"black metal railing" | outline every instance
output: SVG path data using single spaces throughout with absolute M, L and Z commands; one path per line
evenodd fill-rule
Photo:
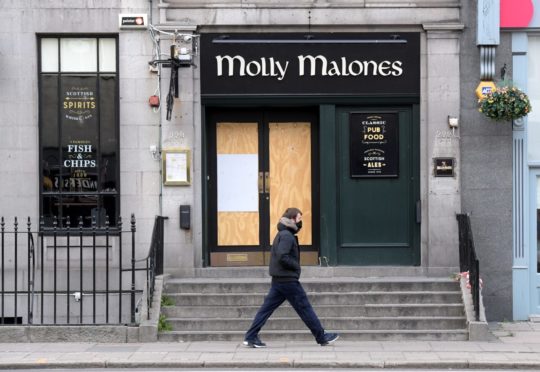
M 136 323 L 137 302 L 135 298 L 143 293 L 142 287 L 146 285 L 150 297 L 153 293 L 157 251 L 163 252 L 163 217 L 157 217 L 158 231 L 157 244 L 152 241 L 148 256 L 142 260 L 136 260 L 136 220 L 132 214 L 129 229 L 124 230 L 122 219 L 118 218 L 116 226 L 111 227 L 107 216 L 104 225 L 98 227 L 94 216 L 91 227 L 83 227 L 83 217 L 78 218 L 78 224 L 74 226 L 67 220 L 64 228 L 60 229 L 55 218 L 52 228 L 45 228 L 42 218 L 39 231 L 34 231 L 29 217 L 26 230 L 20 228 L 16 217 L 13 223 L 13 229 L 7 229 L 5 219 L 0 219 L 0 242 L 1 246 L 0 265 L 0 325 L 9 324 L 132 324 Z M 146 261 L 145 267 L 137 267 L 138 261 Z M 26 301 L 26 312 L 19 310 Z M 37 250 L 34 237 L 38 237 L 39 245 Z M 27 263 L 18 265 L 25 258 Z M 28 242 L 21 243 L 25 237 Z
M 150 319 L 150 309 L 152 305 L 155 286 L 155 279 L 157 275 L 163 274 L 164 228 L 164 221 L 169 217 L 160 216 L 156 216 L 155 219 L 150 246 L 148 254 L 145 258 L 138 260 L 138 262 L 144 261 L 146 265 L 146 302 L 148 311 L 147 312 L 147 319 Z
M 460 268 L 461 273 L 468 272 L 469 276 L 469 282 L 471 287 L 471 291 L 476 321 L 479 321 L 480 315 L 480 285 L 479 262 L 476 254 L 471 226 L 470 217 L 468 214 L 457 214 L 458 225 L 459 229 L 459 246 Z

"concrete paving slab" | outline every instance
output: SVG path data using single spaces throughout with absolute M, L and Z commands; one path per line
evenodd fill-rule
M 290 363 L 292 363 L 292 361 L 300 359 L 302 357 L 302 353 L 300 352 L 288 352 L 282 351 L 284 352 L 268 352 L 268 356 L 267 360 L 275 362 Z
M 310 352 L 302 352 L 302 359 L 307 360 L 316 359 L 323 360 L 327 360 L 331 359 L 335 360 L 336 359 L 336 355 L 334 351 L 327 351 L 320 353 L 322 352 L 316 353 L 318 352 L 312 352 L 308 351 Z
M 163 361 L 197 361 L 201 360 L 201 355 L 204 353 L 200 352 L 178 352 L 176 353 L 168 352 L 166 356 L 163 359 Z
M 482 343 L 477 346 L 483 351 L 491 351 L 512 352 L 530 352 L 531 348 L 527 345 L 520 343 Z
M 339 339 L 335 345 L 341 350 L 348 350 L 371 351 L 383 351 L 382 342 L 378 341 L 347 341 Z
M 500 328 L 501 330 L 510 331 L 532 331 L 533 329 L 530 323 L 528 322 L 511 322 L 505 323 L 507 322 L 504 322 L 500 323 Z
M 337 360 L 342 361 L 340 360 L 353 361 L 367 361 L 371 360 L 371 356 L 369 352 L 353 352 L 337 351 L 335 352 L 336 358 Z
M 253 349 L 254 352 L 238 352 L 234 353 L 232 359 L 235 360 L 257 360 L 264 361 L 268 360 L 268 353 L 266 352 L 261 352 L 260 349 Z
M 58 359 L 64 355 L 64 353 L 60 352 L 54 352 L 56 353 L 50 352 L 46 353 L 42 352 L 35 352 L 29 354 L 23 358 L 23 361 L 41 362 L 46 363 L 49 361 L 53 361 Z
M 480 351 L 482 350 L 478 343 L 474 342 L 464 342 L 460 341 L 454 342 L 440 341 L 442 342 L 430 342 L 431 350 L 434 351 L 462 351 L 466 352 L 475 351 Z
M 131 360 L 129 361 L 160 361 L 164 359 L 164 357 L 169 353 L 165 352 L 136 352 L 138 353 L 133 353 L 129 359 Z
M 536 322 L 530 322 L 529 326 L 531 327 L 532 331 L 540 331 L 540 323 Z
M 536 353 L 506 353 L 505 355 L 509 360 L 517 362 L 522 361 L 539 361 L 540 363 L 540 354 Z
M 507 361 L 509 360 L 505 353 L 500 352 L 494 353 L 496 352 L 486 352 L 484 353 L 475 353 L 470 355 L 471 361 L 492 361 L 490 362 L 497 361 Z
M 401 352 L 370 352 L 370 357 L 375 360 L 397 360 L 395 359 L 401 360 L 405 360 L 404 354 Z
M 406 360 L 413 361 L 439 361 L 440 359 L 436 353 L 420 352 L 408 352 L 404 353 Z
M 58 358 L 58 360 L 67 361 L 88 360 L 92 360 L 100 358 L 100 354 L 84 352 L 83 353 L 77 352 L 70 352 L 62 355 Z
M 162 351 L 171 352 L 184 351 L 189 347 L 190 343 L 185 342 L 171 343 L 164 343 L 161 342 L 157 343 L 152 343 L 142 344 L 142 347 L 144 347 L 144 350 L 149 352 L 152 351 Z
M 420 342 L 416 341 L 408 342 L 395 342 L 391 341 L 389 342 L 383 342 L 382 347 L 384 351 L 392 351 L 396 350 L 401 351 L 428 351 L 432 349 L 430 342 Z
M 508 344 L 515 343 L 530 343 L 539 344 L 540 342 L 540 334 L 533 332 L 516 332 L 510 337 L 500 337 L 500 340 L 504 343 Z
M 466 361 L 470 360 L 470 358 L 469 353 L 453 351 L 446 352 L 440 351 L 433 353 L 437 355 L 440 360 L 451 361 Z
M 206 361 L 212 361 L 221 360 L 228 361 L 232 360 L 235 354 L 229 353 L 216 353 L 211 352 L 207 353 L 201 353 L 199 359 L 199 360 Z
M 0 352 L 0 363 L 10 361 L 16 361 L 25 358 L 28 354 L 29 353 L 23 352 Z
M 232 352 L 238 349 L 241 346 L 235 342 L 191 342 L 186 349 L 186 351 L 199 351 L 203 352 L 208 351 L 213 351 L 211 350 L 226 352 L 224 351 Z
M 88 352 L 102 352 L 106 353 L 117 352 L 127 352 L 132 353 L 138 351 L 141 347 L 137 345 L 129 345 L 123 344 L 119 345 L 103 344 L 97 344 L 87 348 Z

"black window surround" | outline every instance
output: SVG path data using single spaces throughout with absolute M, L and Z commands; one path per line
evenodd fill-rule
M 38 56 L 39 134 L 40 190 L 40 214 L 43 218 L 42 230 L 56 229 L 63 230 L 68 226 L 68 220 L 72 229 L 78 228 L 81 216 L 84 229 L 90 227 L 94 219 L 98 230 L 106 226 L 106 220 L 111 229 L 117 227 L 120 203 L 119 102 L 119 51 L 117 34 L 37 34 Z M 96 60 L 90 62 L 81 56 L 94 54 Z M 43 62 L 45 48 L 48 57 L 53 57 Z M 82 71 L 76 71 L 78 62 L 83 66 Z M 71 48 L 75 48 L 73 55 L 67 55 Z M 80 56 L 75 55 L 82 49 Z M 44 41 L 48 45 L 43 48 Z

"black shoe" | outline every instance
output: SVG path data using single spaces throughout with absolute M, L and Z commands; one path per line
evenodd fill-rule
M 245 340 L 243 343 L 243 345 L 249 348 L 265 348 L 266 346 L 266 344 L 262 342 L 259 338 L 260 337 L 257 337 L 253 340 Z
M 339 338 L 339 334 L 335 333 L 325 333 L 323 339 L 323 341 L 319 342 L 320 346 L 326 346 L 334 342 Z

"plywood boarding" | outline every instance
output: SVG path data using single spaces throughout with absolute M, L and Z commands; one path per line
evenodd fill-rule
M 259 212 L 218 212 L 217 230 L 218 232 L 218 246 L 224 246 L 259 245 Z M 222 123 L 217 123 L 216 133 L 217 149 L 217 154 L 258 154 L 258 123 L 240 123 L 224 122 Z
M 259 245 L 259 212 L 218 212 L 218 246 L 230 246 Z
M 217 148 L 217 154 L 258 154 L 258 123 L 243 123 L 221 122 L 217 124 L 216 134 Z
M 270 197 L 270 237 L 272 241 L 276 231 L 276 225 L 284 211 L 289 207 L 298 207 L 303 213 L 303 227 L 298 236 L 300 245 L 312 245 L 312 210 L 311 159 L 311 126 L 309 122 L 282 122 L 269 124 L 269 133 L 270 187 L 269 191 Z

